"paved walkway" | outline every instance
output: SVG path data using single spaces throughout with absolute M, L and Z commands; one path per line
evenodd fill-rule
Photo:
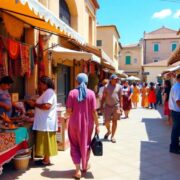
M 101 157 L 97 157 L 91 156 L 91 165 L 92 167 L 88 173 L 81 179 L 110 180 L 174 180 L 180 180 L 180 155 L 172 154 L 168 152 L 170 140 L 171 127 L 167 126 L 161 116 L 160 109 L 159 111 L 139 108 L 131 111 L 129 119 L 123 119 L 118 122 L 118 127 L 116 137 L 118 143 L 114 144 L 109 141 L 103 143 L 104 147 L 104 155 Z M 32 166 L 25 172 L 17 171 L 10 165 L 6 166 L 3 174 L 0 178 L 0 180 L 5 180 L 18 179 L 22 180 L 60 179 L 72 179 L 73 169 L 74 168 L 69 154 L 69 150 L 63 151 L 59 151 L 58 155 L 51 160 L 54 165 L 45 168 Z M 102 125 L 101 128 L 100 137 L 103 137 L 105 133 L 105 129 Z

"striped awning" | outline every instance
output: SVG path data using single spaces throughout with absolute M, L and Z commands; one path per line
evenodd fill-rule
M 39 2 L 36 0 L 0 0 L 0 10 L 4 13 L 11 15 L 16 18 L 27 24 L 31 25 L 31 26 L 39 28 L 46 31 L 54 33 L 58 35 L 63 35 L 76 40 L 77 41 L 82 44 L 85 44 L 85 41 L 83 37 L 73 29 L 53 14 L 53 12 L 48 9 Z

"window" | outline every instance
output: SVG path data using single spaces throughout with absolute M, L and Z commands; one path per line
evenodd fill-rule
M 154 52 L 158 52 L 159 50 L 159 44 L 158 43 L 154 43 L 154 47 L 153 48 Z
M 159 60 L 158 59 L 154 59 L 154 62 L 158 62 Z
M 97 46 L 102 46 L 102 40 L 97 40 Z
M 131 56 L 126 56 L 125 61 L 126 66 L 127 65 L 131 64 Z
M 64 1 L 66 0 L 59 0 L 60 6 L 60 15 L 59 15 L 61 20 L 65 22 L 67 25 L 71 26 L 71 15 L 68 7 L 66 2 Z
M 177 45 L 177 43 L 172 43 L 171 48 L 172 52 L 173 51 L 176 49 Z
M 137 58 L 134 58 L 134 64 L 137 64 Z

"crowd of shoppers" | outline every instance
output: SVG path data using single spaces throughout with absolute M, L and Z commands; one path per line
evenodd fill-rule
M 70 144 L 70 152 L 72 160 L 75 166 L 74 178 L 80 179 L 82 175 L 82 171 L 85 172 L 90 168 L 89 160 L 90 156 L 90 145 L 93 131 L 98 134 L 99 130 L 98 113 L 97 109 L 99 109 L 101 115 L 103 115 L 104 120 L 107 131 L 103 138 L 107 140 L 110 135 L 110 141 L 116 144 L 116 140 L 115 136 L 117 128 L 117 122 L 121 117 L 123 111 L 124 113 L 124 119 L 129 119 L 129 113 L 132 108 L 136 109 L 141 95 L 141 104 L 142 108 L 156 109 L 158 105 L 164 105 L 164 115 L 167 116 L 167 124 L 172 126 L 170 152 L 180 154 L 179 138 L 180 134 L 180 73 L 177 77 L 177 82 L 171 87 L 171 83 L 168 79 L 164 81 L 164 87 L 160 84 L 156 84 L 152 82 L 148 85 L 147 83 L 139 84 L 133 81 L 132 85 L 127 81 L 120 82 L 119 78 L 116 74 L 112 74 L 108 79 L 104 79 L 101 84 L 97 93 L 87 88 L 88 77 L 84 72 L 77 75 L 76 79 L 78 86 L 69 92 L 66 104 L 66 113 L 69 117 L 68 129 L 68 133 Z M 57 155 L 56 130 L 57 132 L 57 96 L 54 90 L 54 84 L 51 78 L 47 76 L 42 76 L 39 80 L 39 97 L 35 100 L 30 100 L 27 102 L 30 106 L 35 108 L 35 114 L 33 128 L 36 133 L 36 137 L 35 154 L 44 158 L 36 163 L 45 166 L 51 164 L 50 157 Z M 7 111 L 7 114 L 11 112 L 12 105 L 9 96 L 8 90 L 13 82 L 13 80 L 8 76 L 1 79 L 0 86 L 1 93 L 0 94 L 0 111 Z M 99 107 L 97 107 L 97 97 L 99 100 Z M 6 96 L 6 100 L 2 98 Z

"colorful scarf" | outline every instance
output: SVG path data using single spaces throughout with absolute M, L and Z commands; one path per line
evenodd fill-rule
M 86 100 L 87 92 L 86 93 L 87 88 L 86 84 L 88 81 L 88 77 L 85 73 L 81 73 L 77 75 L 77 79 L 76 79 L 79 84 L 79 86 L 77 88 L 79 92 L 78 97 L 78 102 L 80 102 L 84 100 L 85 98 Z

